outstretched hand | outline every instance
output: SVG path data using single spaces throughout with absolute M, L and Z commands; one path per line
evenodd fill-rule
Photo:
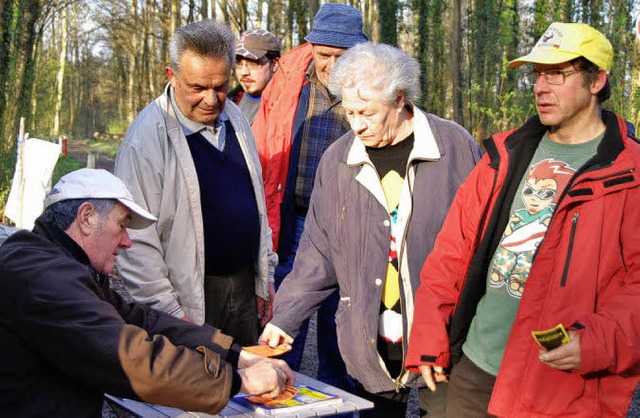
M 293 338 L 276 326 L 270 323 L 268 323 L 265 328 L 258 340 L 259 345 L 268 345 L 272 347 L 280 347 L 286 349 L 290 349 L 293 342 Z
M 447 381 L 448 379 L 442 367 L 438 366 L 421 365 L 419 368 L 428 388 L 433 392 L 437 391 L 436 390 L 436 383 L 443 382 Z

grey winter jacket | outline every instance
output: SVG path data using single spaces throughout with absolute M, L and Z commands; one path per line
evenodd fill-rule
M 178 317 L 185 314 L 197 324 L 204 323 L 204 232 L 200 202 L 200 189 L 196 171 L 187 142 L 167 93 L 169 84 L 164 93 L 141 111 L 127 131 L 116 160 L 115 174 L 123 180 L 133 195 L 135 200 L 159 219 L 154 225 L 142 230 L 129 230 L 133 246 L 118 257 L 118 268 L 128 290 L 136 300 Z M 261 169 L 255 144 L 248 122 L 237 106 L 228 100 L 225 107 L 245 158 L 254 188 L 260 220 L 260 243 L 255 282 L 256 295 L 268 300 L 268 282 L 272 282 L 277 256 L 272 250 L 271 232 L 267 220 Z
M 349 132 L 328 148 L 320 162 L 303 233 L 292 271 L 284 281 L 276 295 L 273 324 L 292 336 L 296 336 L 301 323 L 313 313 L 335 288 L 339 288 L 340 298 L 336 319 L 339 348 L 350 375 L 359 381 L 367 391 L 375 393 L 394 390 L 401 385 L 425 386 L 419 375 L 406 373 L 391 377 L 377 351 L 377 341 L 380 304 L 389 257 L 391 220 L 378 174 L 369 159 L 365 147 L 353 132 Z M 401 232 L 396 238 L 401 278 L 401 298 L 405 337 L 409 335 L 413 312 L 413 298 L 419 284 L 420 269 L 431 249 L 458 187 L 480 158 L 480 150 L 472 138 L 461 126 L 433 115 L 427 115 L 414 106 L 414 147 L 409 157 L 405 182 L 400 201 L 397 223 Z

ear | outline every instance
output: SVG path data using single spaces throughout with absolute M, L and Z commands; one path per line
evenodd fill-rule
M 276 58 L 272 60 L 272 71 L 275 72 L 279 67 L 279 58 Z
M 93 230 L 97 225 L 99 220 L 99 215 L 91 203 L 87 202 L 83 202 L 79 207 L 77 213 L 76 222 L 80 231 L 81 231 L 83 235 L 90 235 Z
M 600 69 L 596 77 L 593 82 L 593 83 L 591 87 L 591 93 L 595 95 L 599 93 L 604 87 L 606 83 L 607 79 L 607 75 L 606 70 L 602 69 Z
M 405 93 L 402 91 L 401 91 L 397 93 L 397 94 L 395 102 L 396 108 L 400 111 L 404 108 L 406 100 Z
M 165 69 L 165 74 L 167 75 L 168 79 L 171 84 L 171 86 L 175 88 L 174 82 L 175 84 L 176 73 L 172 67 L 170 66 L 166 66 Z

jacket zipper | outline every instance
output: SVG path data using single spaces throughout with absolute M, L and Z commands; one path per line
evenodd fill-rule
M 401 271 L 402 261 L 408 228 L 411 220 L 413 209 L 413 185 L 409 170 L 414 169 L 414 179 L 417 174 L 415 166 L 408 160 L 406 171 L 407 183 L 409 190 L 409 194 L 411 202 L 411 210 L 409 217 L 405 223 L 404 227 L 403 240 L 399 248 L 398 257 L 398 269 L 400 270 L 399 278 L 402 277 Z M 402 361 L 401 370 L 399 376 L 393 380 L 396 387 L 395 391 L 398 393 L 406 387 L 402 381 L 407 372 L 404 368 L 406 353 L 405 347 L 406 343 L 407 335 L 403 335 L 402 346 Z M 403 318 L 403 322 L 406 322 L 404 318 L 405 316 L 405 307 L 403 303 L 404 286 L 399 283 L 400 288 L 402 291 L 400 295 L 400 307 Z M 403 330 L 405 327 L 403 323 L 403 325 Z
M 572 256 L 572 252 L 577 225 L 579 214 L 577 211 L 573 215 L 571 222 L 572 223 L 569 240 L 568 251 L 567 257 L 565 263 L 562 276 L 560 283 L 561 287 L 565 287 L 570 263 Z
M 632 169 L 625 170 L 599 177 L 587 177 L 580 179 L 576 176 L 569 185 L 568 184 L 560 197 L 557 204 L 559 207 L 564 198 L 568 193 L 570 188 L 571 188 L 578 184 L 577 180 L 581 181 L 599 181 L 620 176 L 625 174 L 634 173 L 636 169 L 630 168 Z M 565 287 L 570 263 L 572 255 L 572 252 L 579 214 L 578 212 L 574 212 L 571 222 L 572 222 L 567 258 L 565 264 L 560 284 L 562 288 Z M 587 169 L 579 175 L 584 175 L 590 171 L 593 171 L 604 167 L 597 167 L 599 168 Z M 612 161 L 609 166 L 613 164 Z
M 560 284 L 562 288 L 565 287 L 570 263 L 572 255 L 572 252 L 579 214 L 578 212 L 574 212 L 571 222 L 572 222 L 567 258 L 565 264 Z M 566 187 L 558 201 L 558 208 L 561 202 L 569 191 L 569 189 L 577 184 L 576 180 L 585 181 L 601 181 L 610 178 L 612 178 L 635 172 L 634 168 L 598 177 L 587 177 L 580 179 L 576 177 L 572 183 L 566 186 Z M 580 174 L 585 174 L 591 170 L 587 170 Z

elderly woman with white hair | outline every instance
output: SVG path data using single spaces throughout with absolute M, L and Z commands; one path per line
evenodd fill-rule
M 444 414 L 446 383 L 440 383 L 434 393 L 428 390 L 420 376 L 404 370 L 404 355 L 412 320 L 414 295 L 419 285 L 421 268 L 430 251 L 457 189 L 480 158 L 479 148 L 467 131 L 459 125 L 422 111 L 412 102 L 418 97 L 420 70 L 418 62 L 400 50 L 389 45 L 365 43 L 352 47 L 337 61 L 330 75 L 329 88 L 334 95 L 340 97 L 352 130 L 329 147 L 320 163 L 305 227 L 292 272 L 285 279 L 276 296 L 274 316 L 261 336 L 260 342 L 274 346 L 291 344 L 303 321 L 313 313 L 334 289 L 339 288 L 340 298 L 336 319 L 339 348 L 349 373 L 356 383 L 356 394 L 374 401 L 375 410 L 363 412 L 362 416 L 405 417 L 409 388 L 418 387 L 422 415 L 436 416 Z

